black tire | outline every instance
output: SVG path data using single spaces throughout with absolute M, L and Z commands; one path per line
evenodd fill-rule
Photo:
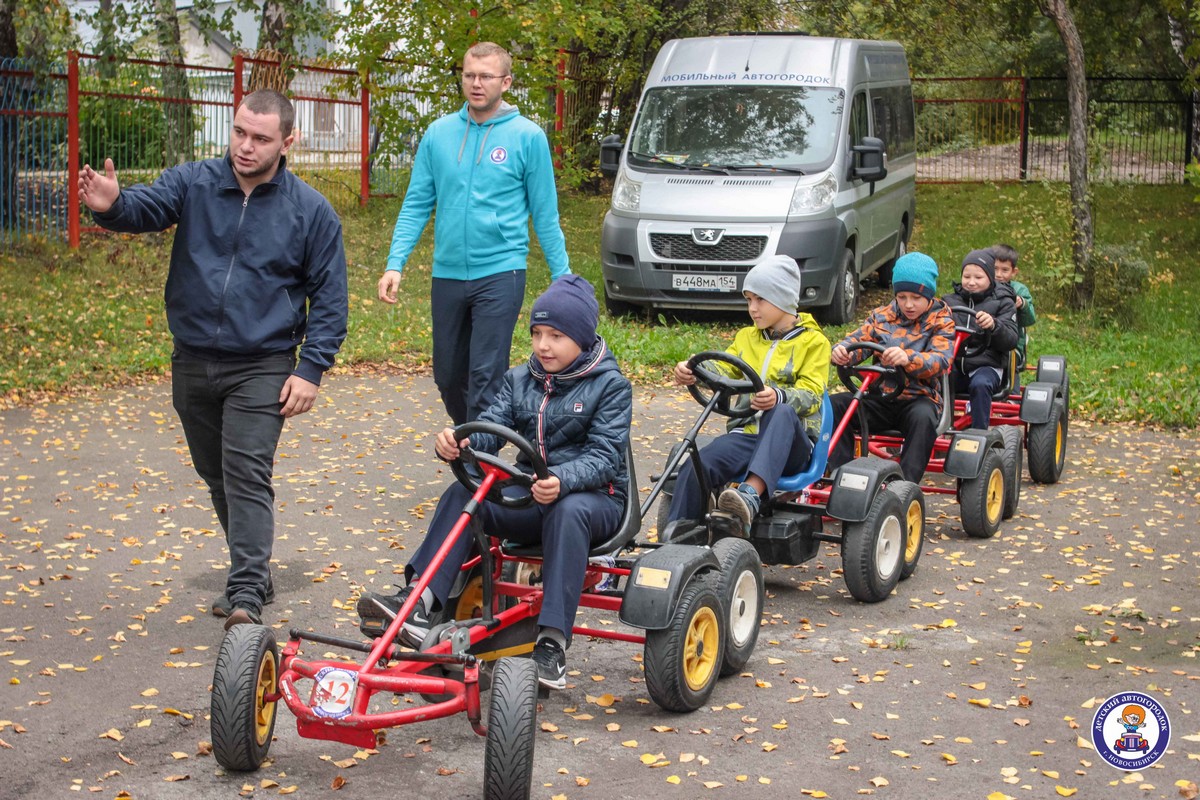
M 261 625 L 244 624 L 234 626 L 225 634 L 216 660 L 210 703 L 212 750 L 217 762 L 229 771 L 255 771 L 265 761 L 271 744 L 276 717 L 277 703 L 263 703 L 263 697 L 278 690 L 278 662 L 277 645 L 269 629 Z
M 489 800 L 527 800 L 531 794 L 531 784 L 536 738 L 536 720 L 538 681 L 536 664 L 528 658 L 502 658 L 496 663 L 493 675 L 487 729 L 484 775 L 484 799 Z
M 715 686 L 723 659 L 724 634 L 722 622 L 725 616 L 714 577 L 699 575 L 692 578 L 681 593 L 669 625 L 666 629 L 647 631 L 644 653 L 644 666 L 647 689 L 652 700 L 664 710 L 676 712 L 692 712 L 704 705 Z
M 904 514 L 899 497 L 890 491 L 882 490 L 877 492 L 865 521 L 844 523 L 841 553 L 844 579 L 852 596 L 862 602 L 879 602 L 885 599 L 897 585 L 902 570 L 904 537 Z
M 845 249 L 840 268 L 835 279 L 834 290 L 829 305 L 821 310 L 821 321 L 834 325 L 843 325 L 856 319 L 859 290 L 859 281 L 855 266 L 853 250 Z
M 886 487 L 899 498 L 901 505 L 901 512 L 904 522 L 903 557 L 900 575 L 900 581 L 909 578 L 916 570 L 923 548 L 923 541 L 925 526 L 925 507 L 924 494 L 917 484 L 907 481 L 894 481 Z
M 607 314 L 612 318 L 617 318 L 631 315 L 642 311 L 639 307 L 633 304 L 623 301 L 611 298 L 608 294 L 607 289 L 605 289 L 604 296 L 604 303 Z
M 765 595 L 763 570 L 760 558 L 754 546 L 746 539 L 726 538 L 716 542 L 712 548 L 721 565 L 718 589 L 726 615 L 723 655 L 720 671 L 722 677 L 740 673 L 755 649 L 759 632 Z
M 964 532 L 974 538 L 991 538 L 999 529 L 1003 514 L 1006 480 L 1002 452 L 999 448 L 989 448 L 984 455 L 978 477 L 962 480 L 959 490 L 960 514 Z
M 1003 457 L 1005 484 L 1003 511 L 1002 515 L 1005 520 L 1013 518 L 1018 510 L 1021 494 L 1024 451 L 1024 430 L 1017 426 L 1002 426 L 1001 431 L 1004 441 Z
M 1027 438 L 1027 456 L 1030 476 L 1036 483 L 1051 484 L 1058 482 L 1064 467 L 1067 441 L 1066 405 L 1060 397 L 1053 402 L 1047 423 L 1029 424 Z
M 876 281 L 878 286 L 887 288 L 890 287 L 894 267 L 897 260 L 907 253 L 907 242 L 908 234 L 907 227 L 902 224 L 900 231 L 900 240 L 898 243 L 896 252 L 893 258 L 883 264 L 876 273 Z

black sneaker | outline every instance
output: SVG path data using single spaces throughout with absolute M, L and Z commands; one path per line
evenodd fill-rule
M 378 638 L 383 634 L 410 594 L 413 587 L 407 585 L 394 595 L 384 595 L 369 593 L 361 595 L 357 603 L 357 612 L 360 618 L 359 628 L 362 633 L 371 638 Z M 403 643 L 415 649 L 419 649 L 431 627 L 430 614 L 423 600 L 419 599 L 402 626 L 398 639 Z M 392 613 L 386 613 L 380 605 Z
M 226 632 L 236 625 L 245 624 L 250 624 L 261 625 L 262 621 L 259 612 L 243 606 L 237 606 L 232 609 L 224 625 Z
M 219 618 L 228 617 L 233 609 L 232 603 L 225 594 L 222 594 L 212 601 L 210 608 L 212 615 Z M 269 605 L 275 602 L 275 592 L 273 584 L 273 580 L 269 579 L 268 585 L 263 605 Z
M 550 689 L 564 689 L 566 685 L 566 662 L 564 649 L 554 639 L 546 637 L 538 640 L 532 653 L 532 658 L 537 666 L 539 684 Z
M 757 491 L 748 483 L 741 483 L 735 488 L 727 488 L 719 495 L 717 505 L 718 510 L 729 513 L 741 522 L 744 530 L 748 535 L 753 520 L 758 512 L 761 501 Z

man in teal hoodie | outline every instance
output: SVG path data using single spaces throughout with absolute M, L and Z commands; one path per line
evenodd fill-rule
M 564 236 L 560 225 L 552 162 L 547 137 L 537 124 L 521 116 L 517 108 L 503 101 L 503 93 L 512 85 L 511 56 L 495 43 L 481 42 L 467 50 L 463 63 L 464 108 L 435 121 L 427 130 L 416 153 L 409 186 L 397 220 L 385 271 L 378 284 L 378 298 L 389 305 L 397 302 L 401 272 L 436 206 L 432 279 L 433 362 L 434 378 L 447 412 L 456 426 L 477 418 L 490 404 L 509 365 L 512 336 L 524 297 L 530 216 L 554 280 L 570 272 Z

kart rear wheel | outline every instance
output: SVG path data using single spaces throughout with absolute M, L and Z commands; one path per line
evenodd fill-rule
M 256 771 L 266 758 L 271 744 L 276 717 L 276 702 L 265 702 L 265 696 L 277 692 L 278 670 L 277 645 L 268 628 L 260 625 L 243 624 L 234 626 L 225 634 L 216 660 L 210 704 L 212 748 L 217 761 L 226 771 Z
M 1066 405 L 1061 397 L 1052 403 L 1049 416 L 1045 423 L 1030 424 L 1028 430 L 1028 465 L 1031 478 L 1038 483 L 1053 484 L 1059 480 L 1064 466 L 1067 438 Z
M 720 670 L 721 677 L 740 673 L 752 654 L 758 637 L 765 594 L 762 564 L 756 549 L 748 540 L 734 538 L 725 538 L 716 542 L 712 548 L 721 565 L 718 589 L 726 615 L 723 657 Z
M 976 478 L 962 480 L 959 491 L 960 514 L 964 532 L 975 538 L 991 538 L 998 531 L 1003 513 L 1006 485 L 1003 457 L 997 448 L 989 448 L 984 455 L 980 471 Z
M 493 675 L 487 730 L 484 772 L 484 799 L 489 800 L 526 800 L 530 797 L 536 735 L 536 721 L 538 681 L 536 664 L 530 659 L 505 657 L 496 663 Z
M 723 661 L 724 634 L 722 621 L 725 617 L 723 606 L 713 578 L 706 575 L 696 575 L 690 580 L 681 593 L 669 626 L 665 629 L 647 631 L 644 654 L 644 665 L 647 689 L 653 701 L 664 710 L 678 712 L 693 712 L 706 702 L 714 687 Z
M 1017 512 L 1020 500 L 1022 484 L 1023 456 L 1023 429 L 1017 426 L 1002 426 L 1001 431 L 1004 440 L 1003 459 L 1005 487 L 1002 519 L 1011 519 Z
M 866 518 L 862 522 L 844 522 L 841 552 L 844 579 L 852 596 L 862 602 L 880 602 L 890 594 L 900 579 L 905 548 L 905 511 L 898 496 L 889 490 L 877 491 Z
M 925 509 L 924 494 L 917 484 L 907 481 L 894 481 L 886 487 L 900 499 L 904 526 L 904 547 L 903 562 L 900 574 L 900 581 L 909 578 L 915 571 L 922 552 L 925 526 Z

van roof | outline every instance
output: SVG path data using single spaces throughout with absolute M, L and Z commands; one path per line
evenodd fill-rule
M 697 84 L 761 84 L 842 87 L 861 80 L 888 81 L 909 79 L 908 67 L 903 48 L 898 42 L 814 37 L 803 35 L 740 35 L 671 40 L 662 46 L 647 77 L 646 88 L 662 85 Z

